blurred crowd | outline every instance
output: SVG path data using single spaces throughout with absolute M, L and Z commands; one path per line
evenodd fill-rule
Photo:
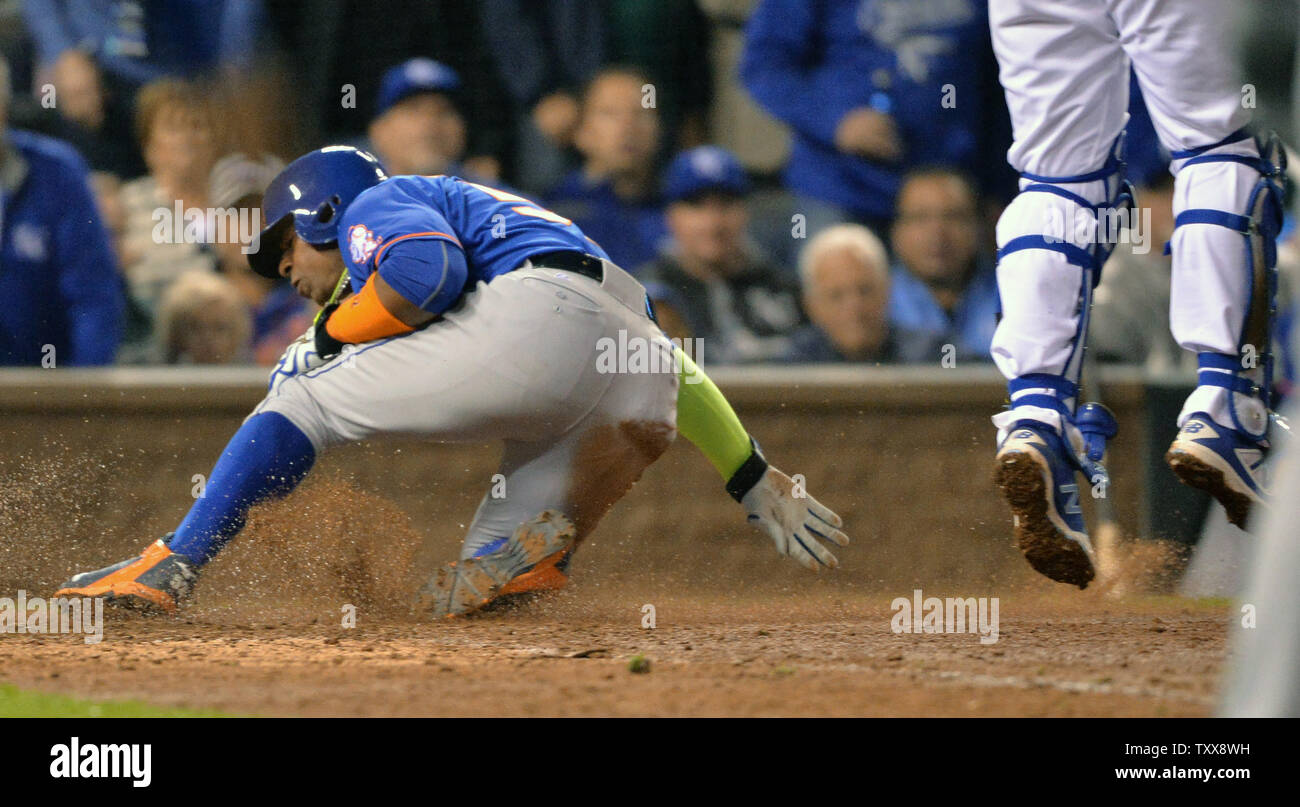
M 321 144 L 348 143 L 372 150 L 392 174 L 450 174 L 520 193 L 571 219 L 646 286 L 669 336 L 702 338 L 704 363 L 986 363 L 999 309 L 992 226 L 1017 187 L 1004 155 L 1012 137 L 989 41 L 985 0 L 265 0 L 0 0 L 0 289 L 7 302 L 0 320 L 0 364 L 45 365 L 274 363 L 283 348 L 309 325 L 315 309 L 286 284 L 252 274 L 241 251 L 260 227 L 261 192 L 286 161 Z M 1128 139 L 1128 172 L 1152 221 L 1144 243 L 1116 250 L 1097 294 L 1093 343 L 1100 359 L 1175 370 L 1187 360 L 1168 336 L 1169 265 L 1161 250 L 1172 226 L 1172 181 L 1135 83 Z M 1295 272 L 1295 250 L 1284 247 L 1284 275 Z

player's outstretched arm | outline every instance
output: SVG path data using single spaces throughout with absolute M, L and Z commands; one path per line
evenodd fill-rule
M 703 452 L 725 480 L 727 492 L 747 509 L 748 520 L 771 536 L 779 552 L 815 571 L 823 567 L 834 568 L 839 562 L 823 542 L 846 546 L 849 538 L 840 530 L 842 519 L 810 495 L 785 474 L 768 463 L 754 439 L 747 433 L 733 409 L 716 386 L 679 347 L 674 352 L 680 368 L 677 420 L 678 432 Z

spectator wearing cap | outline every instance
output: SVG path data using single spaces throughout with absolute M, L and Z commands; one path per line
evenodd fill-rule
M 789 351 L 789 334 L 802 323 L 796 290 L 780 271 L 766 262 L 746 240 L 748 179 L 737 159 L 727 150 L 714 146 L 703 146 L 680 153 L 670 164 L 665 175 L 666 218 L 671 240 L 661 254 L 638 273 L 654 300 L 679 317 L 687 331 L 669 336 L 702 338 L 704 359 L 717 363 L 735 363 L 781 359 Z
M 983 248 L 978 211 L 979 204 L 973 184 L 960 173 L 946 168 L 920 168 L 906 175 L 897 202 L 898 213 L 891 229 L 891 239 L 897 262 L 893 270 L 889 309 L 891 321 L 903 328 L 932 335 L 954 348 L 957 360 L 991 361 L 990 347 L 1000 305 L 992 254 Z
M 466 151 L 467 127 L 459 106 L 460 78 L 452 68 L 431 59 L 415 58 L 389 69 L 382 79 L 375 116 L 369 125 L 369 145 L 390 174 L 457 175 L 476 174 L 467 170 L 459 163 Z
M 59 141 L 7 127 L 10 87 L 7 63 L 0 58 L 0 294 L 6 305 L 0 320 L 0 364 L 54 367 L 112 363 L 123 331 L 124 292 L 115 257 L 89 185 L 87 166 L 73 149 Z
M 660 132 L 657 110 L 642 105 L 642 87 L 648 79 L 634 68 L 613 67 L 603 70 L 589 85 L 583 97 L 581 121 L 575 135 L 575 145 L 584 158 L 584 165 L 571 173 L 546 197 L 546 206 L 576 223 L 609 254 L 614 263 L 631 270 L 654 258 L 666 234 L 661 198 L 658 193 L 655 160 Z
M 798 265 L 802 286 L 803 305 L 810 322 L 793 335 L 785 360 L 803 363 L 882 363 L 931 361 L 939 356 L 939 344 L 934 336 L 898 327 L 889 321 L 887 313 L 891 282 L 888 255 L 881 240 L 863 225 L 844 223 L 824 229 L 806 243 L 800 252 Z

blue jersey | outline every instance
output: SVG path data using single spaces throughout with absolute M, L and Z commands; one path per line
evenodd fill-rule
M 570 221 L 522 197 L 450 176 L 394 176 L 361 193 L 340 218 L 339 243 L 354 292 L 359 291 L 375 270 L 405 298 L 433 314 L 453 305 L 464 291 L 517 268 L 530 256 L 553 251 L 577 251 L 608 259 L 603 250 Z
M 932 335 L 941 343 L 954 344 L 958 360 L 989 361 L 991 344 L 1000 310 L 1000 301 L 994 268 L 988 261 L 979 261 L 974 274 L 953 310 L 949 313 L 943 309 L 924 282 L 900 264 L 891 269 L 891 285 L 888 303 L 888 314 L 891 325 L 920 334 Z
M 73 149 L 63 142 L 20 130 L 0 131 L 0 212 L 0 299 L 4 300 L 4 311 L 0 313 L 0 365 L 39 365 L 48 358 L 58 366 L 111 364 L 124 331 L 125 291 L 106 229 L 102 224 L 89 184 L 86 165 Z
M 578 223 L 588 235 L 597 240 L 608 252 L 612 260 L 622 268 L 635 274 L 646 264 L 654 260 L 669 240 L 662 201 L 653 196 L 637 200 L 625 200 L 618 197 L 608 179 L 592 183 L 580 168 L 569 174 L 545 199 L 548 206 Z
M 1010 145 L 1011 134 L 989 39 L 987 0 L 762 0 L 748 20 L 740 73 L 747 90 L 766 110 L 791 128 L 792 146 L 785 170 L 785 184 L 793 191 L 840 207 L 858 217 L 891 218 L 903 174 L 913 167 L 934 164 L 957 166 L 976 176 L 982 190 L 1014 195 L 1014 176 L 998 155 Z M 903 152 L 900 161 L 879 161 L 841 152 L 834 142 L 838 125 L 851 110 L 866 107 L 891 115 L 898 128 Z

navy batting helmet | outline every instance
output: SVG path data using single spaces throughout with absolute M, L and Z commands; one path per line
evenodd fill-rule
M 328 146 L 302 156 L 292 162 L 271 181 L 265 193 L 262 209 L 266 225 L 260 234 L 256 249 L 248 255 L 250 267 L 260 275 L 278 278 L 283 234 L 291 220 L 296 234 L 309 244 L 321 247 L 337 242 L 339 220 L 347 207 L 362 192 L 388 178 L 379 161 L 373 155 L 350 146 Z

